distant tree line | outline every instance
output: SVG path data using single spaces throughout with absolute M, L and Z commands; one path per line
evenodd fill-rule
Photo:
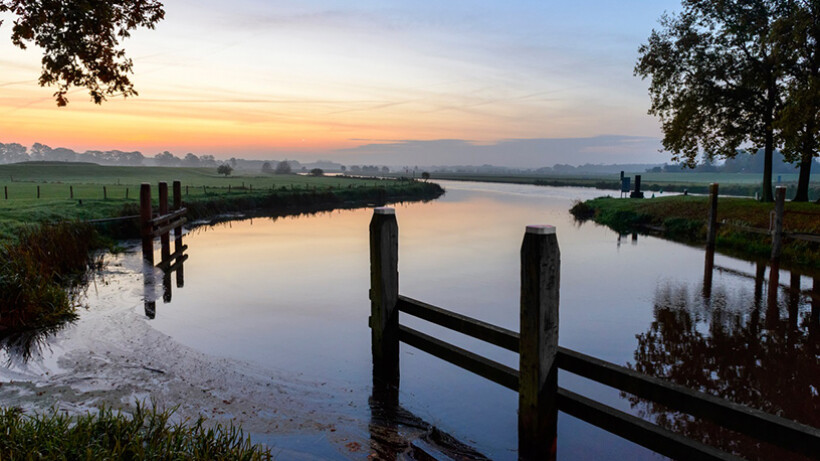
M 647 169 L 646 172 L 658 173 L 665 172 L 699 172 L 704 173 L 708 172 L 723 173 L 763 173 L 765 169 L 765 157 L 759 153 L 754 155 L 742 151 L 732 158 L 727 158 L 723 164 L 717 164 L 707 158 L 693 167 L 683 164 L 666 164 Z M 774 161 L 772 167 L 773 174 L 793 174 L 798 172 L 798 166 L 788 163 L 786 158 L 780 151 L 775 151 L 773 154 Z M 814 159 L 815 166 L 820 167 L 820 162 Z

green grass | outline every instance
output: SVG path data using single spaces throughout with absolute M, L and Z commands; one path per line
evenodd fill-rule
M 661 191 L 680 192 L 687 190 L 692 193 L 704 194 L 708 192 L 708 186 L 712 183 L 720 183 L 721 193 L 726 195 L 747 196 L 752 197 L 761 190 L 762 175 L 758 174 L 685 173 L 632 173 L 626 172 L 627 176 L 633 177 L 637 174 L 642 175 L 642 190 L 652 193 Z M 618 174 L 584 175 L 540 175 L 528 174 L 514 175 L 502 174 L 434 173 L 431 178 L 454 180 L 524 184 L 563 187 L 591 187 L 599 189 L 620 190 Z M 787 197 L 792 196 L 796 189 L 797 174 L 780 175 L 783 186 L 787 187 Z M 820 199 L 820 173 L 811 175 L 809 195 L 811 200 Z M 772 179 L 776 182 L 778 174 Z
M 262 205 L 262 198 L 272 196 L 286 197 L 332 193 L 344 200 L 348 197 L 364 196 L 375 191 L 384 190 L 384 195 L 411 198 L 419 189 L 415 182 L 392 180 L 362 179 L 341 177 L 239 173 L 228 177 L 217 175 L 215 168 L 127 167 L 104 166 L 79 163 L 31 162 L 22 164 L 0 165 L 0 239 L 14 238 L 19 228 L 25 224 L 71 220 L 85 220 L 121 216 L 138 213 L 140 183 L 151 183 L 154 205 L 158 203 L 158 183 L 165 180 L 169 185 L 175 180 L 181 180 L 183 201 L 189 203 L 221 202 L 223 211 L 240 211 L 239 203 Z M 40 193 L 37 199 L 38 186 Z
M 571 212 L 580 219 L 593 219 L 620 232 L 627 232 L 648 227 L 662 228 L 665 236 L 674 240 L 699 243 L 705 241 L 706 223 L 708 212 L 708 198 L 700 196 L 676 196 L 641 200 L 604 197 L 574 204 Z M 743 198 L 721 197 L 718 203 L 718 220 L 748 227 L 768 229 L 773 204 Z M 718 232 L 716 248 L 753 258 L 767 258 L 771 251 L 770 236 L 743 232 L 728 226 L 722 226 Z M 820 205 L 812 203 L 802 203 L 786 202 L 783 229 L 788 232 L 811 233 L 820 233 Z M 785 262 L 815 268 L 820 267 L 820 244 L 787 239 L 781 259 Z
M 131 416 L 103 408 L 96 414 L 74 417 L 67 416 L 54 410 L 50 413 L 31 416 L 25 415 L 19 409 L 7 408 L 0 410 L 0 460 L 230 460 L 251 461 L 273 459 L 268 448 L 254 444 L 235 426 L 209 425 L 201 418 L 195 421 L 171 422 L 173 411 L 159 411 L 138 405 Z

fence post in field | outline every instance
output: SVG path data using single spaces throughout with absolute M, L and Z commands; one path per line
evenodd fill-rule
M 125 199 L 127 200 L 129 197 L 129 188 L 127 187 L 125 191 Z
M 5 200 L 8 200 L 8 190 L 7 186 L 4 186 L 4 192 Z
M 162 216 L 169 214 L 168 195 L 168 187 L 167 182 L 159 182 L 159 215 Z M 165 232 L 160 235 L 161 245 L 161 261 L 165 262 L 170 259 L 170 246 L 169 233 Z
M 106 186 L 103 186 L 103 193 L 104 199 L 107 199 L 107 190 Z
M 370 251 L 371 285 L 370 291 L 371 309 L 370 324 L 371 330 L 373 370 L 373 395 L 388 407 L 398 406 L 399 365 L 398 306 L 398 227 L 394 209 L 387 207 L 375 208 L 370 225 Z
M 229 183 L 228 188 L 228 192 L 230 195 L 231 191 L 231 186 Z
M 181 207 L 181 183 L 178 179 L 173 182 L 173 198 L 172 211 L 178 211 Z M 174 227 L 174 239 L 175 237 L 174 251 L 177 252 L 181 250 L 182 244 L 181 238 L 182 236 L 182 226 Z
M 73 188 L 74 187 L 70 185 L 69 190 L 70 188 L 70 199 L 73 199 L 74 197 Z
M 556 455 L 557 417 L 557 370 L 556 357 L 558 345 L 560 271 L 560 252 L 554 227 L 543 225 L 527 226 L 521 249 L 520 338 L 519 350 L 520 362 L 518 427 L 520 460 L 554 460 Z
M 40 199 L 41 194 L 40 193 L 40 187 L 41 186 L 37 185 L 37 191 L 36 189 L 37 199 Z
M 782 250 L 783 224 L 784 207 L 785 203 L 786 188 L 783 186 L 777 186 L 775 189 L 774 225 L 772 231 L 772 249 L 771 258 L 774 260 L 780 257 Z
M 145 261 L 152 265 L 154 264 L 153 249 L 153 226 L 151 221 L 152 217 L 151 192 L 150 184 L 146 183 L 142 183 L 140 187 L 140 228 L 141 232 L 143 257 Z
M 709 208 L 708 213 L 707 236 L 707 249 L 714 250 L 716 238 L 717 226 L 718 191 L 720 186 L 716 183 L 709 184 Z
M 185 194 L 186 196 L 189 195 L 189 187 L 190 186 L 186 185 L 186 192 Z

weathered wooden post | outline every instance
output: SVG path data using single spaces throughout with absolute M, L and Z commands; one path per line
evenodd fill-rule
M 107 190 L 106 186 L 103 186 L 103 193 L 104 199 L 107 199 Z
M 373 375 L 373 396 L 388 408 L 398 406 L 399 363 L 398 311 L 397 307 L 398 291 L 398 227 L 394 209 L 387 207 L 375 208 L 370 225 L 370 250 L 371 286 L 370 290 L 371 310 L 370 322 L 372 345 Z
M 152 266 L 154 264 L 153 247 L 153 225 L 151 221 L 152 217 L 151 194 L 150 184 L 146 183 L 142 183 L 140 189 L 140 224 L 141 232 L 143 259 Z
M 707 249 L 714 250 L 717 230 L 717 220 L 718 194 L 719 186 L 716 182 L 709 185 L 709 204 L 707 230 Z
M 560 271 L 560 252 L 554 227 L 542 225 L 527 226 L 521 250 L 520 337 L 519 417 L 518 422 L 519 460 L 554 460 L 556 455 L 557 417 L 557 367 L 555 362 L 558 344 Z
M 783 186 L 777 186 L 775 189 L 774 225 L 772 231 L 772 249 L 771 258 L 774 260 L 779 259 L 782 251 L 783 223 L 784 208 L 785 202 L 786 188 Z
M 186 194 L 185 194 L 186 196 L 189 195 L 189 187 L 190 186 L 186 185 Z
M 74 197 L 73 188 L 74 187 L 70 185 L 70 199 L 73 199 Z
M 164 216 L 169 213 L 168 196 L 168 187 L 167 182 L 159 182 L 159 215 Z M 165 231 L 160 235 L 161 245 L 161 262 L 167 262 L 170 258 L 170 245 L 169 232 Z
M 37 188 L 36 192 L 37 196 L 37 199 L 40 199 L 41 194 L 40 193 L 40 186 L 38 185 L 35 187 Z
M 173 183 L 173 206 L 173 211 L 177 211 L 181 209 L 181 181 L 175 180 Z M 174 228 L 174 249 L 175 253 L 180 251 L 182 247 L 182 229 L 181 225 Z
M 125 198 L 126 200 L 129 199 L 129 190 L 128 186 L 125 190 Z

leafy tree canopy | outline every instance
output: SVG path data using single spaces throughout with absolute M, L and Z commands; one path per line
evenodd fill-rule
M 130 36 L 130 32 L 139 27 L 153 29 L 156 23 L 164 18 L 163 4 L 156 0 L 86 0 L 76 1 L 54 0 L 0 0 L 0 13 L 11 13 L 16 17 L 12 26 L 12 43 L 24 50 L 30 42 L 43 49 L 42 70 L 39 80 L 40 86 L 58 86 L 54 95 L 58 106 L 65 106 L 68 101 L 66 95 L 73 86 L 87 88 L 94 102 L 100 104 L 108 96 L 121 95 L 125 97 L 138 95 L 129 78 L 133 67 L 132 60 L 126 56 L 125 50 L 118 45 L 120 41 Z

